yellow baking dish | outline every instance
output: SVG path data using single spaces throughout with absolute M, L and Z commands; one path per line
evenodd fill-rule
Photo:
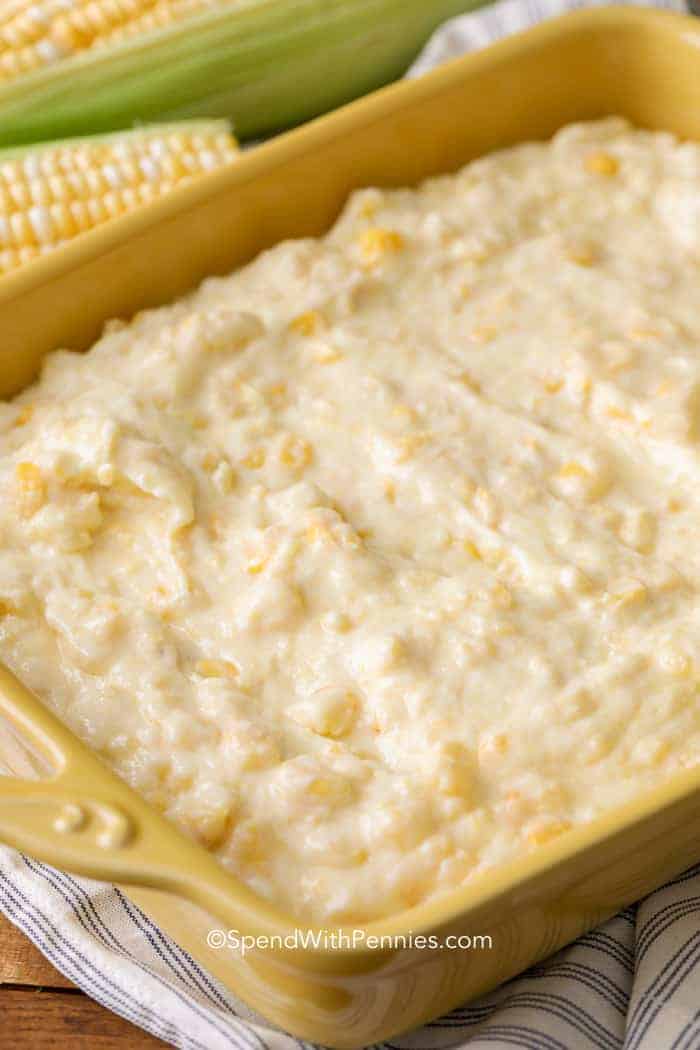
M 553 951 L 700 858 L 700 770 L 679 775 L 663 787 L 454 892 L 346 935 L 355 943 L 334 949 L 325 941 L 296 951 L 282 941 L 295 933 L 294 917 L 282 914 L 225 872 L 211 855 L 181 835 L 120 781 L 10 674 L 0 670 L 0 711 L 27 746 L 51 768 L 42 780 L 27 777 L 41 765 L 0 731 L 0 751 L 17 776 L 0 778 L 0 839 L 58 867 L 120 884 L 149 915 L 245 1001 L 275 1023 L 307 1039 L 341 1048 L 366 1045 L 417 1025 L 490 988 Z M 622 7 L 574 13 L 449 65 L 420 80 L 394 86 L 253 151 L 229 169 L 211 175 L 156 204 L 96 230 L 41 261 L 0 281 L 0 395 L 10 395 L 32 379 L 42 355 L 56 346 L 87 347 L 107 317 L 126 315 L 184 292 L 206 274 L 228 270 L 281 238 L 321 233 L 333 219 L 350 190 L 362 184 L 399 185 L 454 168 L 488 150 L 528 138 L 543 138 L 570 121 L 619 113 L 641 126 L 667 129 L 700 140 L 700 23 L 689 17 Z M 279 938 L 274 947 L 247 953 L 207 946 L 207 932 L 213 929 Z M 490 937 L 492 946 L 474 950 L 421 947 L 406 935 Z

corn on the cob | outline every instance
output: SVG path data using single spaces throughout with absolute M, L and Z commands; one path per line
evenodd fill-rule
M 298 0 L 2 0 L 0 18 L 0 146 L 127 128 L 139 121 L 177 120 L 186 117 L 228 117 L 241 137 L 255 136 L 303 120 L 384 84 L 402 73 L 434 28 L 444 19 L 479 5 L 480 0 Z
M 0 80 L 10 80 L 30 71 L 93 48 L 104 47 L 122 39 L 163 27 L 218 5 L 233 4 L 236 0 L 14 0 L 0 14 Z
M 164 125 L 108 136 L 70 140 L 22 149 L 0 150 L 0 273 L 5 273 L 59 246 L 69 239 L 135 207 L 159 197 L 197 175 L 232 161 L 237 153 L 236 143 L 225 120 Z

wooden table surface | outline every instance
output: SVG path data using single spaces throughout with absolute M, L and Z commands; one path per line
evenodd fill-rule
M 0 1050 L 91 1050 L 156 1050 L 166 1045 L 107 1010 L 87 997 L 51 966 L 24 935 L 0 914 Z

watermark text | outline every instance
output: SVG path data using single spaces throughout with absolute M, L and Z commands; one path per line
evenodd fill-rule
M 296 928 L 286 934 L 257 935 L 245 934 L 235 929 L 226 930 L 215 928 L 209 930 L 206 940 L 209 947 L 215 950 L 228 950 L 236 952 L 242 956 L 254 951 L 315 950 L 347 951 L 360 949 L 393 951 L 409 949 L 428 950 L 493 950 L 493 938 L 487 934 L 448 934 L 443 937 L 435 935 L 409 932 L 392 935 L 374 935 L 362 929 L 324 929 Z

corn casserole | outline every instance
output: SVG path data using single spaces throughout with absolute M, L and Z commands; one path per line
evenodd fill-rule
M 50 354 L 37 384 L 0 408 L 0 656 L 71 728 L 156 807 L 211 850 L 254 890 L 295 914 L 323 921 L 360 922 L 408 907 L 561 834 L 700 760 L 700 558 L 694 542 L 700 528 L 700 311 L 700 147 L 611 118 L 562 129 L 550 143 L 519 144 L 410 190 L 357 190 L 326 237 L 282 243 L 231 276 L 211 279 L 182 301 L 109 326 L 91 352 Z

